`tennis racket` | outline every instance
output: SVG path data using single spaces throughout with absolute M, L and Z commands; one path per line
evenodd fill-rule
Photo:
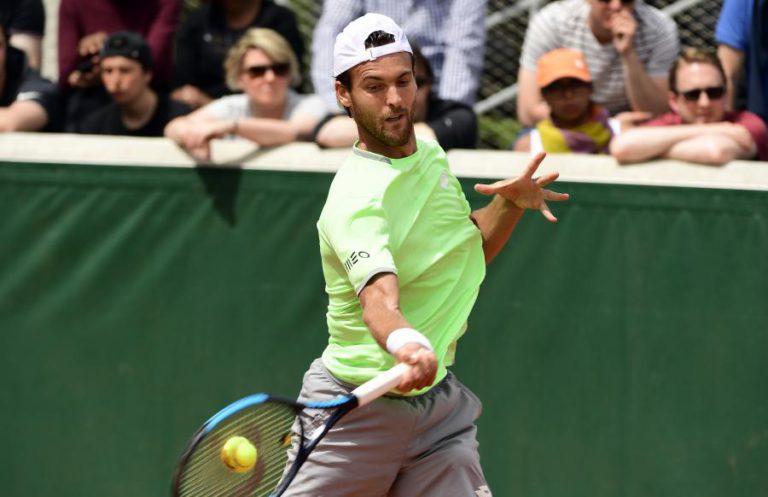
M 310 401 L 302 403 L 262 393 L 243 398 L 229 405 L 210 418 L 193 436 L 183 451 L 173 482 L 172 495 L 176 497 L 278 497 L 282 495 L 312 451 L 323 437 L 345 414 L 358 407 L 366 405 L 398 385 L 409 366 L 399 364 L 353 390 L 349 395 L 326 401 Z M 242 437 L 248 441 L 244 443 L 247 462 L 243 467 L 231 466 L 231 454 L 225 447 L 232 441 L 242 442 Z M 315 429 L 304 424 L 299 416 L 305 409 L 330 411 L 326 421 Z M 296 458 L 287 470 L 287 451 L 293 441 L 298 443 Z M 295 422 L 300 439 L 294 441 L 291 434 Z

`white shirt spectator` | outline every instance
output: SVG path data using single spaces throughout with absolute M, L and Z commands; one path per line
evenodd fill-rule
M 319 120 L 327 115 L 327 109 L 321 98 L 317 94 L 301 95 L 290 89 L 287 93 L 287 99 L 283 119 L 289 121 L 298 117 L 308 116 L 315 117 Z M 236 94 L 222 97 L 208 104 L 205 109 L 220 120 L 233 120 L 254 117 L 251 109 L 248 94 Z

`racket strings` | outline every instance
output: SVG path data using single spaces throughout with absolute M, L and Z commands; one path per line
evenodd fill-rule
M 292 406 L 274 402 L 266 402 L 248 407 L 224 419 L 201 440 L 190 455 L 181 477 L 179 495 L 186 497 L 238 497 L 243 496 L 266 497 L 273 491 L 281 479 L 287 459 L 287 450 L 290 444 L 291 430 L 296 414 Z M 254 467 L 242 473 L 238 473 L 226 467 L 221 457 L 221 450 L 227 440 L 235 436 L 245 437 L 256 447 L 257 457 Z

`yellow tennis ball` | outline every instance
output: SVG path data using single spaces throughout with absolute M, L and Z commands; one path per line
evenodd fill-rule
M 243 473 L 248 471 L 254 467 L 258 457 L 256 448 L 249 440 L 241 436 L 235 436 L 228 439 L 222 447 L 220 455 L 222 461 L 227 468 L 238 473 Z

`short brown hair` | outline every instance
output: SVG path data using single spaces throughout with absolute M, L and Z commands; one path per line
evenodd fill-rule
M 290 79 L 291 85 L 296 86 L 301 82 L 297 58 L 288 42 L 280 34 L 273 30 L 265 28 L 251 28 L 230 48 L 224 63 L 227 85 L 233 90 L 239 90 L 237 80 L 242 69 L 241 67 L 244 56 L 251 49 L 261 49 L 275 64 L 288 63 L 290 67 Z
M 677 71 L 682 64 L 691 64 L 695 63 L 708 64 L 714 66 L 721 75 L 724 85 L 727 81 L 724 69 L 720 60 L 714 51 L 695 47 L 684 47 L 680 54 L 671 67 L 669 75 L 669 88 L 672 92 L 677 93 Z

